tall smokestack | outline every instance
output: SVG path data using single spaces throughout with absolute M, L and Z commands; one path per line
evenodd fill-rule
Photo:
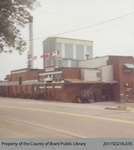
M 28 58 L 28 68 L 31 69 L 32 69 L 34 65 L 32 59 L 34 54 L 33 53 L 33 19 L 32 15 L 29 19 L 29 45 Z

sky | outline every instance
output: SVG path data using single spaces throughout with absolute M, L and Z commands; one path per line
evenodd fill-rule
M 79 39 L 90 40 L 94 42 L 93 48 L 93 52 L 94 56 L 115 55 L 119 55 L 134 56 L 134 0 L 37 0 L 40 1 L 40 6 L 36 7 L 32 12 L 34 19 L 33 30 L 34 34 L 33 38 L 34 46 L 34 55 L 37 56 L 37 59 L 34 63 L 34 68 L 43 68 L 43 63 L 41 58 L 38 57 L 43 54 L 42 41 L 49 37 L 55 36 L 62 37 L 72 38 Z M 9 71 L 28 67 L 27 66 L 27 58 L 28 44 L 27 49 L 23 54 L 24 55 L 19 55 L 16 51 L 11 54 L 7 54 L 1 53 L 0 56 L 0 80 L 4 78 L 4 77 L 11 72 Z M 29 42 L 28 25 L 26 25 L 25 29 L 22 29 L 23 36 L 27 43 Z

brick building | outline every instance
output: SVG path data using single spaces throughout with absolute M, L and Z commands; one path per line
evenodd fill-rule
M 0 82 L 0 88 L 5 91 L 5 95 L 23 97 L 39 98 L 64 101 L 75 102 L 79 101 L 79 98 L 84 99 L 89 99 L 93 101 L 104 101 L 111 100 L 122 101 L 124 100 L 134 102 L 134 58 L 130 56 L 111 56 L 97 57 L 93 58 L 93 42 L 91 41 L 74 39 L 55 37 L 50 37 L 43 42 L 43 48 L 44 50 L 43 55 L 44 59 L 43 61 L 44 65 L 44 69 L 22 69 L 11 71 L 11 74 L 6 77 L 6 82 Z M 60 54 L 55 54 L 55 50 L 59 50 Z M 2 87 L 5 85 L 5 89 Z
M 90 95 L 94 96 L 94 101 L 111 100 L 121 101 L 125 100 L 130 102 L 134 102 L 134 58 L 130 56 L 103 56 L 105 57 L 100 57 L 92 58 L 88 60 L 84 60 L 79 62 L 79 66 L 76 68 L 62 68 L 50 67 L 46 68 L 45 72 L 39 74 L 40 79 L 40 83 L 41 82 L 45 83 L 41 85 L 42 92 L 45 91 L 44 93 L 46 94 L 47 98 L 60 100 L 63 101 L 68 101 L 77 102 L 76 98 L 81 95 Z
M 134 58 L 130 56 L 106 56 L 102 57 L 98 57 L 85 60 L 79 61 L 78 67 L 74 68 L 62 67 L 58 68 L 55 66 L 47 67 L 44 69 L 23 69 L 11 71 L 11 74 L 6 77 L 6 81 L 0 81 L 0 88 L 4 86 L 7 88 L 1 89 L 6 93 L 5 95 L 20 97 L 37 98 L 65 101 L 73 102 L 77 102 L 77 97 L 84 96 L 84 97 L 88 96 L 95 101 L 115 100 L 118 101 L 126 100 L 130 102 L 134 102 Z
M 100 79 L 99 80 L 100 76 L 97 81 L 95 77 L 95 79 L 90 77 L 90 79 L 85 80 L 82 75 L 86 73 L 85 72 L 83 73 L 83 69 L 85 69 L 85 68 L 59 68 L 49 67 L 50 68 L 47 68 L 45 72 L 41 73 L 39 73 L 40 78 L 40 82 L 42 82 L 42 83 L 39 88 L 41 92 L 39 93 L 44 93 L 44 97 L 45 97 L 48 99 L 53 99 L 63 101 L 77 102 L 77 97 L 90 95 L 90 100 L 92 97 L 92 100 L 96 101 L 109 100 L 113 100 L 113 94 L 112 92 L 113 88 L 112 88 L 115 83 L 116 85 L 116 82 L 110 80 L 106 82 Z M 92 69 L 90 69 L 86 68 L 86 70 L 86 71 L 89 70 L 92 74 Z M 94 94 L 95 98 L 94 100 L 93 96 Z M 96 72 L 95 68 L 93 71 L 95 70 Z
M 131 102 L 134 102 L 134 58 L 131 56 L 109 56 L 108 64 L 112 64 L 113 68 L 114 76 L 114 81 L 115 79 L 118 83 L 114 88 L 114 93 L 117 101 L 118 100 L 123 101 L 123 100 Z
M 11 73 L 9 76 L 8 74 L 6 78 L 4 78 L 8 81 L 5 82 L 5 86 L 9 87 L 8 88 L 8 94 L 9 96 L 20 97 L 33 97 L 36 93 L 39 82 L 38 83 L 39 78 L 38 74 L 40 74 L 38 73 L 43 71 L 40 69 L 31 69 L 25 68 L 23 69 L 22 69 L 11 71 Z
M 82 60 L 79 64 L 79 67 L 84 68 L 86 67 L 90 69 L 97 68 L 98 68 L 99 71 L 101 71 L 100 76 L 101 76 L 101 80 L 106 82 L 112 80 L 110 81 L 115 82 L 117 83 L 113 85 L 113 91 L 114 99 L 117 101 L 127 100 L 128 101 L 134 102 L 134 58 L 130 56 L 106 56 L 104 57 L 97 57 L 89 60 L 83 61 Z M 93 76 L 97 76 L 97 72 L 93 74 L 95 75 Z M 88 75 L 89 79 L 92 79 L 89 77 Z

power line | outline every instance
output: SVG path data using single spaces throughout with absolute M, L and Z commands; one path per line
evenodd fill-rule
M 93 27 L 102 25 L 113 21 L 118 20 L 124 17 L 128 16 L 132 14 L 134 14 L 134 11 L 127 13 L 123 15 L 116 17 L 106 20 L 98 22 L 99 23 L 89 25 L 79 28 L 73 30 L 67 31 L 60 33 L 59 33 L 55 35 L 60 35 L 68 33 L 76 32 L 81 30 L 89 28 L 93 28 Z
M 55 34 L 56 35 L 52 35 L 50 36 L 55 36 L 62 35 L 67 33 L 71 33 L 83 30 L 84 29 L 92 28 L 98 26 L 108 23 L 114 21 L 121 19 L 128 16 L 132 14 L 134 14 L 134 11 L 127 13 L 123 15 L 117 17 L 111 18 L 107 20 L 100 21 L 97 23 L 89 25 L 75 29 L 63 32 Z M 31 40 L 27 40 L 30 41 L 39 40 L 43 38 L 44 37 L 38 37 Z

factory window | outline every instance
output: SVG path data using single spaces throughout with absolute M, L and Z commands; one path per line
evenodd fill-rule
M 65 44 L 65 58 L 73 58 L 73 45 L 71 44 Z
M 62 60 L 62 67 L 68 67 L 68 63 L 67 60 Z
M 22 85 L 22 79 L 23 78 L 19 77 L 19 85 Z
M 96 74 L 97 78 L 101 78 L 101 72 L 97 72 Z
M 48 75 L 48 78 L 53 78 L 53 75 Z
M 124 66 L 123 70 L 125 74 L 131 74 L 133 69 L 134 69 L 134 65 L 132 64 L 124 64 Z
M 44 78 L 40 78 L 40 81 L 43 82 L 44 82 Z
M 54 76 L 54 80 L 57 81 L 61 81 L 62 75 L 60 74 L 55 74 Z
M 71 62 L 71 66 L 75 68 L 76 67 L 78 67 L 78 61 L 74 61 L 76 60 L 72 61 Z
M 56 63 L 56 64 L 58 67 L 62 67 L 63 65 L 62 64 L 62 60 L 60 59 L 58 59 Z
M 84 46 L 82 45 L 76 45 L 76 59 L 79 60 L 83 60 L 84 58 Z
M 86 55 L 90 56 L 88 57 L 91 58 L 92 56 L 92 46 L 87 46 Z
M 130 69 L 124 69 L 124 73 L 127 74 L 133 73 L 132 72 L 132 70 Z

